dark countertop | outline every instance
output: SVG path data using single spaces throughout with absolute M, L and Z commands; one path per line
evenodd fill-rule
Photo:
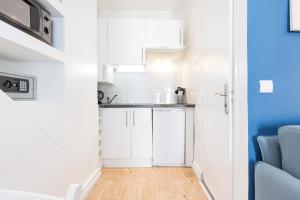
M 180 108 L 195 107 L 195 104 L 143 104 L 133 103 L 130 103 L 126 104 L 104 104 L 98 105 L 102 108 L 161 108 L 159 107 L 163 108 L 167 107 L 168 108 Z

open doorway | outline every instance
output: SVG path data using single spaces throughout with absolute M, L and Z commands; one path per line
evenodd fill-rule
M 160 193 L 153 199 L 174 199 L 177 194 L 181 198 L 194 195 L 191 190 L 176 190 L 176 180 L 167 182 L 177 177 L 192 177 L 189 181 L 193 182 L 197 179 L 201 183 L 196 190 L 199 196 L 193 199 L 212 199 L 221 200 L 244 199 L 247 194 L 247 173 L 245 156 L 247 158 L 247 136 L 236 135 L 238 131 L 247 130 L 246 119 L 247 111 L 245 87 L 246 55 L 245 36 L 243 30 L 245 26 L 245 7 L 243 3 L 238 4 L 231 0 L 189 0 L 147 1 L 99 0 L 98 5 L 99 31 L 99 90 L 103 95 L 100 111 L 103 125 L 101 147 L 101 166 L 104 166 L 104 174 L 91 196 L 107 195 L 113 199 L 118 199 L 122 191 L 134 200 L 137 190 L 142 194 L 144 184 L 150 184 L 154 189 L 149 193 Z M 177 120 L 170 122 L 178 111 L 178 104 L 185 113 L 182 117 L 183 126 Z M 173 114 L 164 118 L 156 116 L 156 109 Z M 178 103 L 179 88 L 183 89 L 184 103 Z M 163 157 L 165 161 L 156 162 L 156 157 Z M 107 186 L 108 182 L 115 184 L 114 188 Z M 161 137 L 156 134 L 172 133 Z M 128 167 L 142 167 L 135 170 Z M 178 132 L 181 126 L 183 135 Z M 160 124 L 158 129 L 155 124 Z M 123 185 L 130 182 L 129 186 Z M 174 156 L 173 160 L 167 160 Z M 237 125 L 241 119 L 241 124 Z

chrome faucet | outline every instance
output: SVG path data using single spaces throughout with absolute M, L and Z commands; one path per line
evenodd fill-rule
M 114 95 L 112 98 L 108 97 L 107 98 L 107 103 L 110 104 L 114 101 L 113 100 L 119 95 Z

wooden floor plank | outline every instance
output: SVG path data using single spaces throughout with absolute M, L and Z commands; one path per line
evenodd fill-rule
M 104 169 L 102 172 L 102 177 L 97 183 L 92 191 L 86 200 L 207 200 L 191 168 L 175 168 L 165 167 L 163 168 L 148 168 L 126 169 Z

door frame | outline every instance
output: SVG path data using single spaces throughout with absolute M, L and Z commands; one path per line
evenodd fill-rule
M 233 91 L 234 89 L 233 98 L 234 99 L 233 106 L 233 110 L 232 115 L 233 119 L 232 152 L 233 150 L 232 177 L 233 182 L 232 189 L 232 194 L 233 200 L 248 200 L 248 184 L 249 186 L 248 177 L 248 72 L 247 49 L 247 0 L 231 0 L 233 12 L 232 13 L 232 34 L 233 38 L 232 42 L 233 68 Z

